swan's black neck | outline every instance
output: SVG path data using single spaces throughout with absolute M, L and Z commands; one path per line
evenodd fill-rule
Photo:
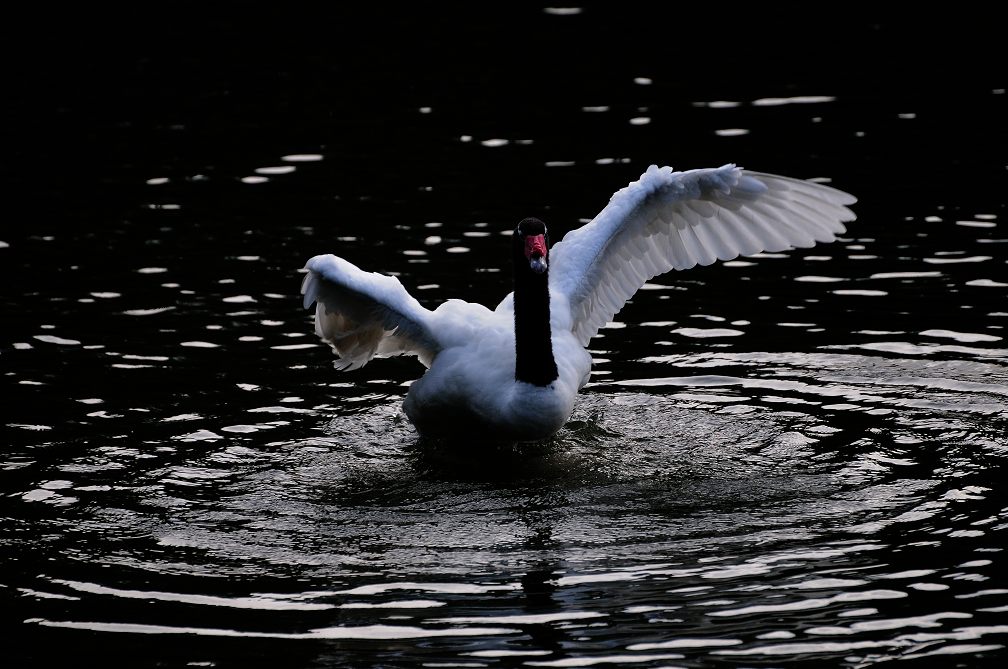
M 541 258 L 545 268 L 540 272 L 535 271 L 532 260 L 529 256 L 529 239 L 542 234 L 544 250 L 548 248 L 545 225 L 536 219 L 524 219 L 515 231 L 514 240 L 514 311 L 516 358 L 515 379 L 538 386 L 547 386 L 558 378 L 558 371 L 552 347 L 548 282 L 548 256 Z

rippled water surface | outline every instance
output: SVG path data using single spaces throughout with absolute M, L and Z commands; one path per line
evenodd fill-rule
M 4 451 L 0 457 L 0 595 L 6 666 L 66 666 L 66 661 L 133 666 L 536 667 L 865 666 L 899 659 L 940 666 L 999 666 L 1008 656 L 1007 500 L 1003 484 L 1008 456 L 1008 260 L 1005 78 L 981 25 L 908 26 L 881 16 L 815 27 L 785 16 L 723 18 L 716 47 L 686 28 L 668 45 L 666 24 L 612 9 L 534 8 L 470 15 L 347 13 L 328 22 L 231 14 L 162 20 L 119 34 L 97 19 L 90 33 L 68 23 L 57 31 L 72 58 L 47 53 L 17 79 L 9 108 L 13 209 L 0 234 Z M 401 412 L 401 398 L 422 369 L 414 359 L 378 360 L 353 373 L 338 373 L 299 299 L 300 268 L 312 254 L 334 252 L 369 270 L 393 273 L 428 307 L 455 296 L 493 306 L 509 289 L 508 233 L 524 215 L 544 217 L 555 239 L 595 215 L 613 193 L 655 162 L 683 169 L 735 162 L 754 169 L 825 180 L 858 196 L 857 219 L 836 243 L 782 254 L 765 254 L 655 278 L 589 345 L 597 363 L 569 424 L 549 443 L 531 445 L 445 444 L 420 440 Z M 976 45 L 963 53 L 921 47 L 973 31 Z

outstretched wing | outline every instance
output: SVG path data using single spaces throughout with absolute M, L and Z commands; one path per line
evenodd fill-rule
M 364 271 L 338 256 L 327 254 L 313 257 L 306 264 L 307 273 L 301 286 L 305 309 L 316 301 L 315 324 L 316 334 L 331 345 L 339 358 L 335 364 L 338 369 L 357 369 L 373 358 L 408 354 L 417 355 L 427 367 L 440 348 L 430 327 L 431 312 L 420 305 L 395 277 Z
M 570 232 L 550 250 L 550 288 L 567 296 L 571 309 L 574 335 L 585 345 L 648 279 L 676 268 L 680 270 L 765 251 L 778 251 L 832 241 L 846 230 L 842 222 L 854 220 L 856 215 L 846 207 L 857 199 L 842 191 L 814 182 L 743 170 L 731 164 L 720 167 L 679 172 L 652 165 L 639 179 L 614 194 L 607 206 L 589 223 Z

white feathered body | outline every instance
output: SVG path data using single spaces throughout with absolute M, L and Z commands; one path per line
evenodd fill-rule
M 444 333 L 444 345 L 424 375 L 411 384 L 403 405 L 406 414 L 422 433 L 514 440 L 533 439 L 556 432 L 570 416 L 577 392 L 588 381 L 592 357 L 577 341 L 571 332 L 569 313 L 553 301 L 551 312 L 552 345 L 560 376 L 549 385 L 541 387 L 515 380 L 515 339 L 513 302 L 511 294 L 492 312 L 483 306 L 458 300 L 448 300 L 433 312 L 432 323 L 439 333 Z

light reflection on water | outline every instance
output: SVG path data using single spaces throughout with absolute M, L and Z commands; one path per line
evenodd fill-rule
M 979 459 L 1004 456 L 1004 442 L 973 415 L 1005 415 L 972 398 L 1005 395 L 1005 384 L 956 382 L 952 377 L 999 370 L 992 364 L 943 360 L 926 378 L 906 376 L 915 360 L 877 360 L 843 354 L 717 354 L 650 361 L 679 369 L 748 366 L 761 378 L 702 375 L 597 384 L 585 395 L 570 426 L 550 445 L 477 451 L 420 442 L 400 414 L 398 393 L 357 395 L 358 411 L 335 406 L 260 406 L 244 410 L 263 422 L 214 426 L 210 442 L 189 431 L 208 418 L 201 414 L 174 414 L 163 419 L 174 428 L 159 448 L 91 447 L 21 497 L 25 503 L 89 508 L 70 545 L 80 565 L 96 560 L 132 576 L 118 584 L 38 574 L 19 592 L 31 602 L 63 601 L 64 615 L 29 618 L 30 625 L 121 634 L 361 641 L 468 637 L 480 640 L 476 657 L 545 657 L 528 632 L 542 627 L 582 644 L 624 644 L 623 651 L 589 655 L 595 661 L 630 663 L 681 658 L 854 654 L 868 661 L 886 654 L 965 653 L 997 646 L 1004 626 L 970 624 L 985 613 L 958 602 L 975 597 L 994 613 L 1008 590 L 985 587 L 1001 548 L 983 539 L 1002 522 L 984 504 L 992 490 L 969 482 L 984 470 Z M 223 595 L 200 593 L 199 582 L 225 575 L 242 581 L 282 584 L 295 574 L 310 589 Z M 186 624 L 130 622 L 130 599 L 152 607 L 185 606 Z M 893 602 L 952 589 L 944 610 L 907 616 Z M 916 569 L 887 569 L 894 540 L 918 556 Z M 962 558 L 946 563 L 924 549 L 951 541 L 973 542 L 954 549 Z M 278 629 L 248 617 L 256 611 L 298 613 Z M 246 623 L 226 628 L 211 622 L 219 609 L 242 611 Z M 889 402 L 909 407 L 896 418 L 873 417 L 869 407 Z M 632 385 L 690 391 L 667 394 L 611 392 Z M 848 427 L 836 415 L 860 413 L 869 420 Z M 259 430 L 280 430 L 276 440 L 255 440 Z M 671 630 L 699 628 L 704 637 L 679 636 Z M 358 612 L 333 626 L 332 611 Z M 52 549 L 66 551 L 67 535 L 56 535 Z M 112 533 L 100 545 L 82 538 Z M 316 433 L 312 438 L 289 438 L 302 429 Z M 537 666 L 567 666 L 544 658 Z

